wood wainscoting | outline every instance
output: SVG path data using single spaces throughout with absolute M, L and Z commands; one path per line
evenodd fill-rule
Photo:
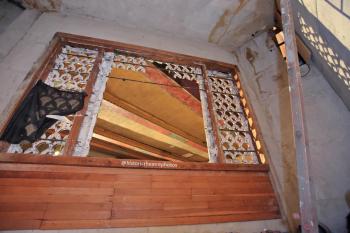
M 257 166 L 255 170 L 248 166 L 233 166 L 214 164 L 206 165 L 201 169 L 197 167 L 181 167 L 165 169 L 121 167 L 119 160 L 97 159 L 66 157 L 26 156 L 0 154 L 0 229 L 68 229 L 91 228 L 130 227 L 211 223 L 272 219 L 280 217 L 277 201 L 268 174 L 268 170 L 263 166 Z

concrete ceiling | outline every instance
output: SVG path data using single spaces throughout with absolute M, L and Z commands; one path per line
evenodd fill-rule
M 32 7 L 46 11 L 59 11 L 64 14 L 86 16 L 98 19 L 112 21 L 118 24 L 137 29 L 164 34 L 174 37 L 196 41 L 203 41 L 217 44 L 227 49 L 232 50 L 240 45 L 261 31 L 271 28 L 273 24 L 274 10 L 274 0 L 164 0 L 70 0 L 23 0 L 27 7 Z

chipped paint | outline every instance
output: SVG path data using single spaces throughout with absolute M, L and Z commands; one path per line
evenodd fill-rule
M 89 101 L 88 108 L 81 127 L 78 138 L 77 143 L 74 149 L 74 156 L 80 156 L 84 157 L 88 155 L 90 148 L 90 142 L 92 138 L 93 132 L 97 118 L 98 112 L 103 99 L 103 95 L 106 85 L 108 78 L 108 74 L 110 73 L 114 57 L 114 53 L 110 52 L 106 52 L 104 56 L 100 65 L 100 70 L 98 74 L 96 82 L 93 88 L 92 94 Z
M 218 147 L 215 141 L 213 128 L 212 123 L 209 112 L 208 98 L 205 90 L 204 79 L 202 76 L 198 75 L 198 82 L 200 93 L 201 101 L 203 116 L 203 122 L 205 130 L 208 154 L 209 159 L 209 163 L 217 163 L 218 161 Z
M 37 9 L 37 10 L 45 12 L 46 11 L 59 11 L 61 8 L 62 3 L 61 0 L 22 0 L 23 4 L 26 8 L 33 9 Z
M 223 16 L 222 14 L 212 30 L 211 31 L 208 38 L 208 42 L 215 43 L 219 43 L 223 37 L 224 37 L 228 30 L 232 20 L 235 15 L 245 6 L 248 1 L 244 0 L 239 0 L 239 4 L 237 8 L 235 3 L 233 7 L 232 7 L 224 11 Z
M 254 63 L 255 59 L 258 55 L 258 53 L 254 51 L 248 47 L 247 49 L 246 47 L 246 59 L 248 60 L 252 67 L 254 71 L 254 74 L 257 74 L 256 69 Z

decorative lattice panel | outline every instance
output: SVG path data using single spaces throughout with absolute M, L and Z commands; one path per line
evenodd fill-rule
M 56 60 L 53 68 L 46 79 L 45 78 L 45 83 L 53 87 L 64 90 L 78 91 L 80 92 L 84 90 L 88 82 L 90 74 L 94 65 L 95 60 L 97 55 L 97 51 L 90 50 L 81 48 L 80 49 L 66 46 L 58 56 Z
M 62 153 L 71 128 L 72 127 L 72 123 L 68 121 L 58 121 L 53 125 L 43 134 L 39 140 L 33 143 L 19 144 L 11 144 L 9 152 L 14 153 L 37 154 L 61 155 Z
M 243 112 L 232 112 L 228 111 L 216 110 L 216 118 L 219 129 L 224 130 L 228 130 L 245 131 L 249 131 L 248 121 L 247 120 Z
M 129 70 L 140 72 L 146 72 L 145 68 L 147 65 L 147 64 L 146 60 L 142 57 L 138 57 L 123 55 L 119 54 L 114 57 L 114 64 L 111 66 L 114 68 Z
M 238 88 L 234 85 L 233 80 L 231 80 L 224 78 L 219 78 L 209 77 L 209 80 L 211 84 L 212 90 L 211 90 L 212 92 L 228 94 L 233 95 L 238 95 Z
M 208 75 L 210 91 L 213 98 L 213 105 L 215 114 L 216 122 L 218 126 L 220 142 L 227 163 L 246 164 L 258 164 L 259 162 L 258 156 L 260 156 L 260 143 L 257 139 L 256 131 L 254 127 L 252 119 L 249 115 L 249 111 L 238 79 L 232 78 L 231 74 L 227 74 L 215 71 L 208 71 Z
M 44 80 L 45 83 L 51 86 L 62 90 L 75 91 L 81 92 L 85 90 L 98 53 L 97 51 L 81 48 L 77 48 L 69 46 L 65 46 L 58 55 L 52 68 L 48 75 Z M 44 133 L 39 140 L 33 143 L 25 144 L 12 144 L 7 151 L 10 153 L 25 153 L 38 154 L 61 155 L 65 146 L 70 131 L 72 127 L 73 115 L 64 120 L 59 120 Z
M 114 59 L 114 63 L 112 67 L 117 68 L 141 72 L 146 72 L 145 67 L 156 67 L 168 74 L 171 74 L 172 78 L 176 79 L 180 79 L 192 81 L 197 81 L 197 75 L 201 75 L 203 73 L 199 67 L 188 66 L 171 63 L 166 62 L 156 61 L 137 56 L 126 55 L 117 53 Z
M 257 156 L 256 152 L 247 152 L 229 151 L 225 151 L 224 154 L 227 163 L 246 164 L 257 164 L 260 162 L 257 160 Z
M 223 93 L 219 93 L 215 92 L 213 93 L 212 93 L 214 105 L 214 109 L 218 111 L 231 112 L 243 112 L 242 106 L 241 106 L 239 97 L 232 95 Z
M 220 135 L 223 150 L 226 151 L 250 151 L 254 150 L 253 142 L 250 134 L 246 132 L 234 131 L 229 131 L 221 130 L 219 135 Z

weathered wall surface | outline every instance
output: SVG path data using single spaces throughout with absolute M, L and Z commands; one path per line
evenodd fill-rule
M 212 42 L 231 50 L 241 45 L 259 31 L 263 31 L 272 27 L 273 23 L 274 0 L 190 0 L 157 0 L 126 1 L 114 0 L 77 0 L 73 1 L 67 0 L 61 0 L 61 12 L 70 15 L 81 15 L 110 21 L 130 27 L 143 30 L 147 30 L 151 32 L 158 31 L 173 37 L 193 40 L 205 42 Z
M 44 13 L 39 18 L 26 32 L 22 37 L 16 39 L 16 45 L 10 50 L 8 55 L 0 62 L 0 93 L 0 110 L 3 114 L 7 113 L 6 107 L 10 102 L 10 100 L 20 86 L 25 76 L 38 58 L 46 49 L 54 33 L 58 31 L 123 42 L 161 49 L 207 58 L 230 63 L 235 61 L 231 54 L 215 45 L 204 43 L 193 42 L 165 37 L 155 33 L 145 33 L 140 30 L 132 30 L 121 27 L 113 23 L 107 23 L 102 21 L 70 16 L 63 16 L 53 13 Z M 265 229 L 285 230 L 285 227 L 280 220 L 272 220 L 270 221 L 262 221 L 238 223 L 216 224 L 184 226 L 168 227 L 157 227 L 111 230 L 99 230 L 99 232 L 186 232 L 223 232 L 258 233 Z M 65 232 L 97 232 L 94 230 L 86 231 L 88 230 L 72 231 Z M 15 231 L 18 232 L 36 232 L 34 231 Z
M 15 5 L 10 3 L 7 1 L 0 1 L 0 33 L 2 33 L 8 26 L 10 24 L 21 14 L 23 10 Z
M 289 99 L 288 82 L 285 65 L 279 51 L 265 34 L 247 43 L 235 53 L 241 73 L 242 79 L 249 96 L 258 119 L 263 137 L 269 154 L 276 187 L 284 199 L 282 206 L 285 211 L 289 213 L 288 219 L 294 224 L 291 214 L 298 211 L 298 195 L 293 144 Z M 350 189 L 350 164 L 349 155 L 350 147 L 349 143 L 350 133 L 350 113 L 344 104 L 329 85 L 315 65 L 311 64 L 311 72 L 303 78 L 304 101 L 306 114 L 306 122 L 309 136 L 310 150 L 312 162 L 312 174 L 315 185 L 319 220 L 330 227 L 332 232 L 345 233 L 345 217 L 349 211 L 344 198 L 345 192 Z
M 7 31 L 1 35 L 0 38 L 0 62 L 9 54 L 12 49 L 16 46 L 17 42 L 21 40 L 32 25 L 40 15 L 41 14 L 39 11 L 33 10 L 27 10 L 20 14 L 16 19 L 15 21 L 7 25 L 6 24 L 6 29 L 3 30 Z
M 332 1 L 328 0 L 319 1 L 315 0 L 291 1 L 293 5 L 295 26 L 297 32 L 312 51 L 312 59 L 327 80 L 350 110 L 350 36 L 349 32 L 350 28 L 350 2 L 345 0 Z

